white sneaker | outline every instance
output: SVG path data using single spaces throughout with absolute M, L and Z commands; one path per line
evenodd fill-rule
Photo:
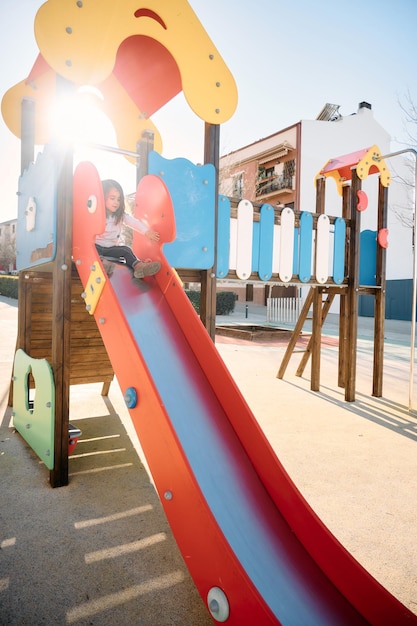
M 146 276 L 150 276 L 156 274 L 160 270 L 161 266 L 161 262 L 138 262 L 134 267 L 134 274 L 133 272 L 135 278 L 142 278 Z

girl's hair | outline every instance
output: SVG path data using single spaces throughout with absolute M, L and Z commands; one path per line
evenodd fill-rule
M 113 214 L 115 218 L 115 224 L 119 223 L 122 219 L 125 211 L 125 202 L 124 193 L 122 188 L 120 184 L 116 181 L 111 179 L 107 179 L 102 181 L 103 193 L 105 198 L 111 189 L 116 189 L 120 196 L 120 205 L 117 211 Z

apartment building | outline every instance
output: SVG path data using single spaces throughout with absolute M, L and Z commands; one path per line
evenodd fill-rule
M 13 273 L 16 269 L 16 239 L 17 219 L 10 220 L 0 223 L 0 273 Z
M 287 206 L 297 211 L 309 211 L 314 213 L 316 200 L 315 179 L 322 167 L 331 159 L 376 145 L 384 156 L 391 152 L 391 136 L 375 119 L 371 104 L 362 101 L 355 112 L 346 116 L 339 114 L 340 105 L 326 104 L 314 120 L 303 120 L 221 157 L 219 180 L 220 193 L 238 200 L 246 199 L 258 206 L 268 204 L 274 207 Z M 405 166 L 403 161 L 386 161 L 393 175 L 388 195 L 389 203 L 388 227 L 389 231 L 389 248 L 387 254 L 387 317 L 398 319 L 410 319 L 413 264 L 412 228 L 409 221 L 398 215 L 401 211 L 409 216 L 412 215 L 412 201 L 402 181 Z M 233 289 L 239 293 L 239 298 L 264 303 L 268 295 L 278 296 L 281 287 L 274 287 L 275 293 L 271 294 L 272 285 L 253 282 L 250 286 L 233 283 Z M 362 229 L 376 230 L 377 177 L 371 176 L 362 183 L 369 199 L 369 209 L 362 214 Z M 326 214 L 338 217 L 342 214 L 341 198 L 332 180 L 326 182 Z M 366 302 L 362 301 L 362 314 L 366 314 Z M 219 281 L 220 290 L 226 286 Z

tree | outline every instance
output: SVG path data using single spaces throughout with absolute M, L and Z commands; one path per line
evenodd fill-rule
M 404 174 L 400 173 L 393 168 L 394 175 L 392 179 L 403 185 L 406 191 L 404 195 L 405 200 L 400 204 L 394 204 L 391 208 L 399 221 L 405 226 L 412 229 L 414 226 L 414 201 L 417 160 L 410 155 L 405 155 L 404 163 L 405 165 Z M 399 101 L 399 106 L 403 115 L 403 123 L 405 132 L 406 142 L 400 142 L 406 147 L 417 148 L 417 105 L 414 103 L 409 90 L 405 95 L 403 102 Z

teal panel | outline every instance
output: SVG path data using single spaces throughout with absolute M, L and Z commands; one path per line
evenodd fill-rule
M 376 231 L 364 230 L 360 235 L 359 284 L 365 286 L 376 286 L 376 255 L 377 235 Z
M 334 226 L 334 242 L 333 265 L 333 280 L 336 284 L 340 284 L 344 281 L 345 265 L 346 230 L 346 221 L 342 218 L 338 217 L 335 221 Z
M 299 278 L 301 282 L 307 282 L 311 279 L 312 257 L 312 241 L 313 221 L 313 217 L 311 213 L 305 211 L 301 213 L 300 220 L 299 267 L 298 274 L 299 272 Z
M 215 167 L 210 164 L 196 166 L 185 158 L 178 158 L 170 160 L 164 158 L 156 152 L 152 151 L 149 155 L 149 173 L 160 177 L 168 187 L 173 202 L 176 224 L 176 237 L 173 243 L 164 244 L 164 253 L 169 263 L 176 268 L 197 269 L 210 269 L 214 264 L 215 220 Z
M 273 247 L 274 231 L 274 211 L 272 206 L 268 204 L 263 204 L 260 210 L 260 223 L 259 246 L 259 256 L 258 275 L 261 280 L 266 281 L 270 279 L 272 275 Z
M 16 351 L 14 363 L 13 406 L 13 418 L 14 426 L 29 445 L 51 471 L 54 466 L 54 425 L 55 403 L 55 389 L 52 368 L 46 359 L 34 359 L 28 356 L 22 349 Z M 32 374 L 35 384 L 35 392 L 33 408 L 29 402 L 29 374 Z

